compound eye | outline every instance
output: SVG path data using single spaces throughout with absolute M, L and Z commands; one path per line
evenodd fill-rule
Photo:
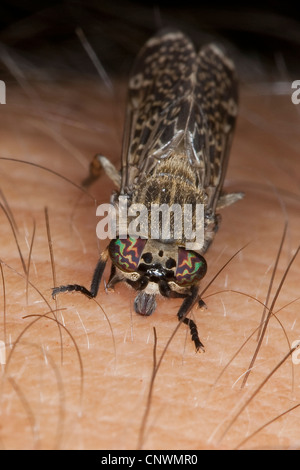
M 207 265 L 205 260 L 202 256 L 195 252 L 191 250 L 186 250 L 183 248 L 178 248 L 178 258 L 177 267 L 175 275 L 177 284 L 184 287 L 193 285 L 200 281 L 205 275 L 207 270 Z
M 117 267 L 123 271 L 128 272 L 132 272 L 137 271 L 141 256 L 146 244 L 147 240 L 140 238 L 136 239 L 132 237 L 129 237 L 125 239 L 115 239 L 110 242 L 109 247 L 109 253 L 112 261 Z

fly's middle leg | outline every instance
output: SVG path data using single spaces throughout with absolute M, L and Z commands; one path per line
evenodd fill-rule
M 96 154 L 92 160 L 90 164 L 88 177 L 82 182 L 82 186 L 87 187 L 89 186 L 100 177 L 103 171 L 104 170 L 108 177 L 113 181 L 119 191 L 121 183 L 121 176 L 119 172 L 111 162 L 104 156 L 100 154 Z

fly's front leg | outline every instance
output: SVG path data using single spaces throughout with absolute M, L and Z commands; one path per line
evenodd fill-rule
M 97 295 L 102 277 L 108 258 L 108 248 L 106 248 L 101 255 L 94 272 L 91 284 L 90 290 L 89 290 L 83 286 L 76 284 L 70 284 L 57 287 L 52 289 L 52 296 L 54 299 L 56 295 L 63 292 L 71 292 L 73 291 L 80 292 L 89 298 L 93 298 L 97 296 Z
M 187 315 L 192 308 L 194 304 L 198 301 L 198 287 L 192 287 L 191 292 L 184 300 L 177 314 L 178 320 L 184 323 L 189 326 L 190 330 L 191 338 L 195 345 L 196 351 L 203 350 L 201 351 L 205 352 L 204 346 L 200 340 L 197 327 L 194 321 L 187 317 Z
M 104 170 L 108 177 L 113 181 L 119 191 L 121 183 L 121 178 L 120 174 L 112 163 L 104 156 L 100 154 L 96 154 L 90 164 L 89 175 L 81 184 L 85 187 L 91 186 L 90 185 L 99 178 L 103 170 Z

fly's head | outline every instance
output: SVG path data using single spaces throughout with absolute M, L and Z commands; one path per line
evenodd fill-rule
M 144 315 L 151 315 L 154 311 L 156 307 L 155 295 L 160 294 L 166 297 L 185 297 L 190 294 L 191 288 L 199 283 L 200 280 L 205 276 L 207 269 L 206 261 L 202 256 L 194 251 L 185 249 L 174 242 L 170 243 L 166 243 L 156 240 L 128 237 L 124 239 L 118 238 L 111 241 L 109 247 L 109 254 L 113 264 L 111 276 L 107 287 L 112 287 L 116 282 L 124 281 L 136 290 L 139 291 L 135 299 L 134 306 L 137 313 Z

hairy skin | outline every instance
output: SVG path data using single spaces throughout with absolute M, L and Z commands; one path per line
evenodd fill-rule
M 300 339 L 299 320 L 299 301 L 289 305 L 277 314 L 278 321 L 271 317 L 266 335 L 246 387 L 240 388 L 257 343 L 256 331 L 264 308 L 260 303 L 234 290 L 265 301 L 286 218 L 288 223 L 287 234 L 270 298 L 270 304 L 289 261 L 299 244 L 299 115 L 289 96 L 261 96 L 254 90 L 242 90 L 240 112 L 225 185 L 229 191 L 245 191 L 245 199 L 222 211 L 221 228 L 207 254 L 208 272 L 201 285 L 202 289 L 234 253 L 250 242 L 231 262 L 203 295 L 208 310 L 192 309 L 206 353 L 196 354 L 186 326 L 182 324 L 167 348 L 148 397 L 153 367 L 154 327 L 157 335 L 156 357 L 157 363 L 178 323 L 176 315 L 181 301 L 160 299 L 155 314 L 146 318 L 135 314 L 133 308 L 135 292 L 124 285 L 117 285 L 115 292 L 105 293 L 103 283 L 96 302 L 76 293 L 59 295 L 56 302 L 51 299 L 51 289 L 55 284 L 78 283 L 88 287 L 100 252 L 106 245 L 96 239 L 95 200 L 108 203 L 113 186 L 105 175 L 89 189 L 92 198 L 58 176 L 39 168 L 11 161 L 0 160 L 0 187 L 17 226 L 17 236 L 27 268 L 34 223 L 36 228 L 30 261 L 28 292 L 26 292 L 26 279 L 12 230 L 4 211 L 0 212 L 1 236 L 0 256 L 3 276 L 0 280 L 0 340 L 6 342 L 7 365 L 1 368 L 1 410 L 0 445 L 7 449 L 137 449 L 233 449 L 258 428 L 300 402 L 300 365 L 293 365 L 290 357 L 271 377 L 225 433 L 226 427 L 245 402 L 287 354 L 294 340 Z M 10 87 L 8 103 L 0 108 L 2 125 L 1 157 L 20 159 L 47 167 L 79 185 L 88 172 L 89 161 L 99 151 L 117 164 L 120 154 L 124 108 L 114 97 L 126 97 L 124 85 L 117 84 L 116 94 L 112 96 L 97 83 L 28 84 L 24 91 Z M 296 408 L 261 431 L 244 444 L 242 448 L 299 448 L 300 408 Z M 299 296 L 300 261 L 298 256 L 291 268 L 275 306 L 274 313 Z M 251 338 L 216 382 L 220 373 L 251 334 Z M 50 234 L 55 273 L 52 272 L 48 239 Z M 49 226 L 47 235 L 45 207 L 48 215 Z M 108 280 L 109 264 L 104 277 Z

